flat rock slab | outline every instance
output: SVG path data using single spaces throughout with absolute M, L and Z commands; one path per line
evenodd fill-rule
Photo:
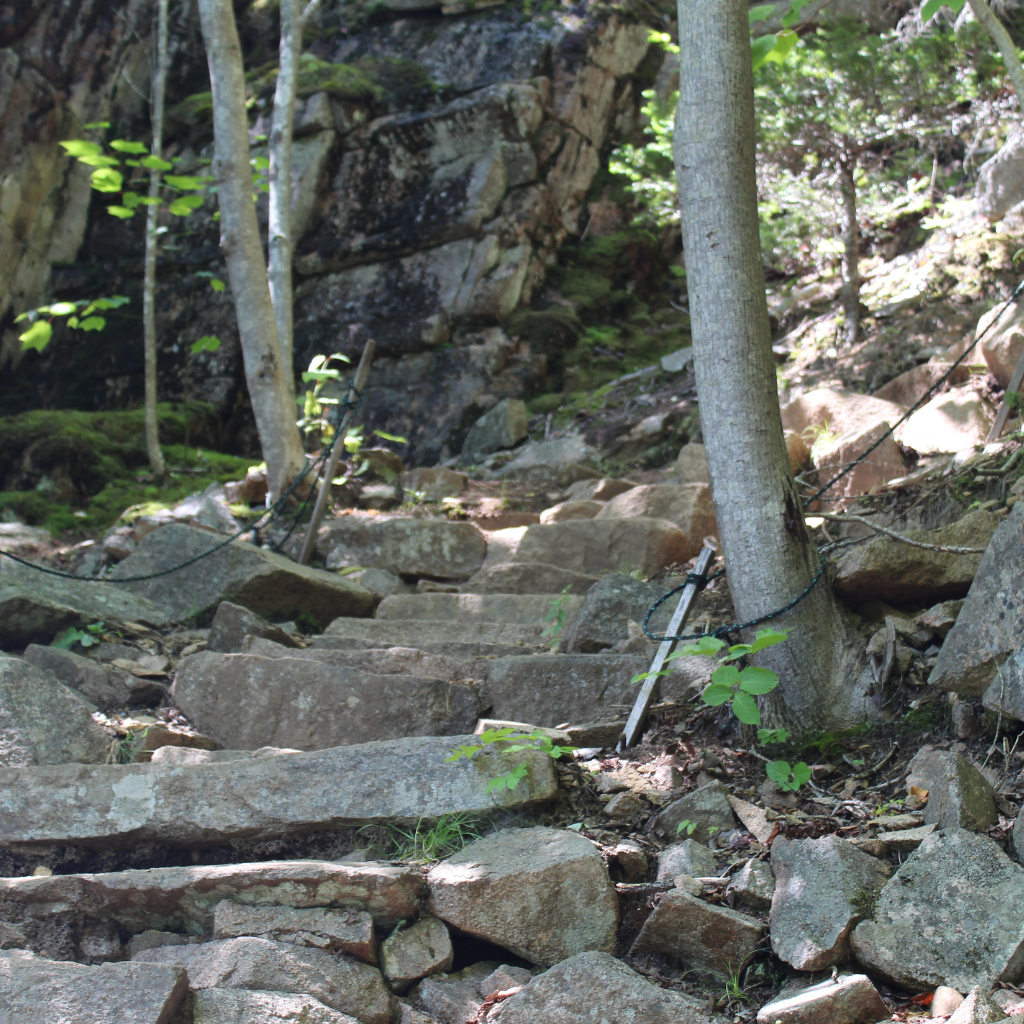
M 131 963 L 165 964 L 186 968 L 191 989 L 235 988 L 310 995 L 329 1007 L 355 1017 L 365 1024 L 390 1024 L 393 1008 L 393 999 L 377 969 L 342 956 L 256 937 L 246 937 L 189 945 L 172 946 L 146 950 L 136 954 Z
M 792 996 L 777 999 L 761 1008 L 757 1016 L 757 1024 L 821 1024 L 824 1020 L 831 1024 L 870 1024 L 888 1019 L 890 1013 L 875 987 L 864 974 L 839 977 L 809 986 Z
M 423 644 L 437 644 L 460 643 L 533 647 L 542 644 L 541 635 L 543 628 L 538 624 L 522 625 L 482 622 L 362 619 L 345 617 L 334 619 L 325 630 L 323 636 L 373 641 L 379 647 L 402 646 L 424 648 Z
M 909 764 L 906 782 L 907 792 L 913 787 L 927 790 L 929 795 L 923 814 L 924 824 L 934 824 L 941 828 L 959 828 L 982 833 L 999 821 L 992 786 L 976 767 L 958 753 L 925 746 L 920 749 Z M 888 836 L 883 836 L 884 841 L 888 842 Z
M 752 953 L 760 947 L 767 930 L 762 922 L 723 906 L 712 905 L 678 888 L 666 893 L 645 922 L 633 945 L 631 953 L 650 952 L 675 956 L 686 962 L 721 974 L 740 971 Z
M 151 707 L 159 704 L 166 693 L 165 688 L 154 680 L 135 676 L 131 672 L 113 667 L 75 653 L 58 648 L 34 644 L 25 649 L 24 660 L 49 673 L 103 711 L 121 710 L 131 707 Z
M 599 579 L 595 576 L 591 576 L 544 563 L 524 563 L 498 564 L 486 569 L 482 569 L 459 587 L 460 593 L 475 594 L 540 594 L 561 595 L 568 587 L 568 593 L 582 597 Z
M 441 736 L 471 732 L 483 709 L 478 691 L 468 685 L 408 674 L 380 674 L 332 664 L 311 657 L 267 657 L 256 655 L 203 652 L 183 659 L 171 690 L 176 704 L 198 730 L 230 749 L 253 749 L 269 746 L 314 750 L 409 736 Z
M 483 622 L 527 625 L 543 623 L 552 610 L 554 598 L 545 595 L 473 594 L 436 593 L 395 595 L 384 598 L 376 612 L 376 618 L 386 620 L 432 620 L 448 622 Z M 559 599 L 566 614 L 574 612 L 583 603 L 583 598 L 569 595 Z
M 860 964 L 910 989 L 921 990 L 947 986 L 964 993 L 979 984 L 989 991 L 998 980 L 1016 984 L 1024 977 L 1024 922 L 1019 911 L 1024 902 L 1024 868 L 1010 860 L 991 839 L 968 831 L 951 829 L 927 836 L 881 891 L 871 918 L 858 924 L 851 937 L 852 952 Z
M 428 876 L 430 912 L 462 931 L 499 945 L 534 963 L 549 966 L 585 950 L 613 950 L 618 919 L 617 897 L 604 863 L 591 842 L 571 831 L 540 827 L 504 831 L 476 841 L 432 869 Z
M 89 966 L 67 962 L 56 962 L 31 956 L 0 958 L 0 1019 L 11 1024 L 163 1024 L 169 1024 L 188 989 L 187 973 L 178 966 L 123 962 Z
M 725 1019 L 711 1015 L 703 1004 L 688 996 L 655 985 L 606 952 L 584 952 L 565 960 L 532 980 L 518 993 L 501 1003 L 489 1019 L 496 1024 L 630 1024 L 709 1024 Z
M 369 652 L 390 649 L 396 647 L 414 649 L 424 653 L 464 660 L 488 657 L 504 657 L 521 655 L 529 651 L 542 651 L 548 648 L 533 646 L 540 641 L 494 644 L 483 641 L 477 642 L 422 640 L 418 641 L 408 636 L 401 640 L 380 640 L 330 635 L 314 637 L 312 647 L 305 650 L 348 652 Z M 390 623 L 380 623 L 384 627 Z
M 290 994 L 279 992 L 211 988 L 194 993 L 193 1024 L 358 1024 L 355 1018 L 332 1009 L 311 996 Z
M 1014 652 L 1024 647 L 1024 501 L 1018 501 L 997 529 L 980 563 L 966 600 L 944 642 L 928 681 L 933 687 L 967 696 L 981 696 L 990 685 L 999 683 L 997 668 Z
M 305 614 L 322 627 L 338 616 L 371 615 L 374 599 L 369 590 L 337 574 L 298 565 L 286 557 L 237 540 L 189 566 L 152 580 L 123 584 L 125 601 L 134 602 L 136 594 L 165 609 L 168 617 L 203 624 L 210 622 L 221 600 L 245 607 L 268 620 L 289 620 Z M 145 536 L 132 554 L 115 566 L 110 576 L 113 580 L 159 572 L 208 552 L 223 540 L 210 532 L 172 523 Z
M 325 908 L 368 913 L 381 928 L 390 928 L 415 916 L 424 887 L 420 873 L 406 868 L 370 862 L 352 864 L 298 860 L 229 865 L 157 868 L 106 873 L 0 879 L 0 920 L 19 925 L 39 952 L 45 952 L 56 924 L 71 916 L 80 920 L 112 922 L 123 932 L 133 936 L 148 931 L 208 935 L 213 933 L 216 906 L 227 899 L 246 907 Z
M 480 755 L 475 760 L 445 763 L 444 758 L 460 743 L 472 743 L 472 736 L 409 738 L 241 761 L 182 766 L 162 763 L 93 767 L 69 765 L 0 770 L 0 844 L 54 843 L 123 848 L 141 842 L 159 842 L 175 847 L 193 847 L 245 838 L 272 838 L 318 830 L 391 821 L 413 823 L 451 813 L 490 813 L 496 807 L 521 807 L 552 798 L 557 790 L 551 759 L 543 753 L 523 752 L 516 755 Z M 486 781 L 513 768 L 512 757 L 526 760 L 529 773 L 516 790 L 498 795 L 485 793 Z
M 0 556 L 0 648 L 20 650 L 34 643 L 49 644 L 57 633 L 68 627 L 84 628 L 91 623 L 141 622 L 146 625 L 160 627 L 168 624 L 173 618 L 160 604 L 138 597 L 106 582 L 66 579 L 47 575 Z
M 90 717 L 95 708 L 76 692 L 63 685 L 51 674 L 22 659 L 0 655 L 0 766 L 11 768 L 37 765 L 90 764 L 104 763 L 112 738 Z
M 771 864 L 776 880 L 770 915 L 772 947 L 776 955 L 799 970 L 810 971 L 822 969 L 846 960 L 849 934 L 858 919 L 868 912 L 870 904 L 892 873 L 889 865 L 866 853 L 844 839 L 834 836 L 826 836 L 819 839 L 789 840 L 779 837 L 771 846 Z

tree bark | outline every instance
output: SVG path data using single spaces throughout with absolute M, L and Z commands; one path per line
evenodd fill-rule
M 144 338 L 144 399 L 146 448 L 151 468 L 158 480 L 166 479 L 166 468 L 159 442 L 159 426 L 157 412 L 157 345 L 155 299 L 155 287 L 158 240 L 158 208 L 155 204 L 147 206 L 144 267 L 143 310 Z M 157 0 L 157 29 L 154 53 L 154 70 L 152 84 L 151 117 L 152 136 L 151 151 L 153 156 L 161 157 L 168 57 L 168 28 L 169 0 Z M 150 172 L 148 196 L 159 200 L 161 173 L 155 169 Z
M 292 260 L 294 245 L 291 228 L 291 177 L 295 102 L 298 62 L 301 48 L 302 20 L 299 0 L 281 0 L 280 11 L 281 24 L 278 75 L 275 93 L 270 143 L 269 196 L 269 255 L 268 276 L 283 365 L 294 389 Z
M 755 173 L 755 130 L 747 6 L 746 0 L 679 0 L 680 98 L 676 121 L 675 154 L 701 421 L 719 533 L 735 608 L 741 620 L 753 619 L 785 605 L 803 591 L 818 569 L 819 557 L 806 531 L 801 503 L 789 466 L 779 408 L 758 231 Z M 864 698 L 845 677 L 852 658 L 847 629 L 826 578 L 793 610 L 771 622 L 774 627 L 791 629 L 790 640 L 761 652 L 754 660 L 778 673 L 781 685 L 761 703 L 770 723 L 802 729 L 847 727 L 865 718 Z
M 848 346 L 857 342 L 860 329 L 860 313 L 859 236 L 855 175 L 857 160 L 856 155 L 845 154 L 839 161 L 838 174 L 842 205 L 842 225 L 841 234 L 844 248 L 842 262 L 842 303 L 844 314 L 844 341 Z
M 282 362 L 253 196 L 242 58 L 231 0 L 199 0 L 201 27 L 208 58 L 212 91 L 215 149 L 212 173 L 218 188 L 222 245 L 234 300 L 249 394 L 267 467 L 271 500 L 277 500 L 301 469 L 304 459 L 289 379 Z
M 1004 60 L 1004 65 L 1017 96 L 1019 109 L 1024 109 L 1024 69 L 1013 42 L 1007 30 L 985 0 L 967 0 L 975 17 L 991 36 Z

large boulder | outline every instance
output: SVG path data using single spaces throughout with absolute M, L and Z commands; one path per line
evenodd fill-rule
M 448 971 L 452 968 L 454 953 L 450 935 L 444 923 L 430 916 L 425 916 L 406 929 L 394 932 L 382 943 L 380 957 L 382 972 L 395 992 L 404 992 L 411 984 L 428 975 Z
M 819 1024 L 825 1020 L 830 1024 L 869 1024 L 889 1018 L 889 1009 L 868 977 L 861 974 L 838 976 L 804 988 L 794 994 L 782 995 L 761 1008 L 756 1019 L 758 1024 Z
M 535 525 L 527 528 L 518 546 L 515 560 L 522 562 L 541 562 L 596 576 L 609 572 L 657 572 L 671 565 L 684 563 L 689 560 L 692 546 L 686 534 L 676 525 L 659 519 L 639 518 L 598 518 L 591 520 L 573 520 L 550 525 Z
M 976 338 L 984 336 L 979 347 L 989 370 L 1003 388 L 1007 387 L 1014 370 L 1024 350 L 1024 304 L 1016 301 L 1005 307 L 1002 303 L 979 318 L 975 333 Z
M 481 755 L 473 761 L 445 762 L 444 758 L 461 743 L 472 743 L 472 737 L 417 737 L 247 760 L 193 765 L 154 763 L 113 766 L 61 766 L 0 769 L 0 844 L 85 844 L 97 847 L 123 847 L 145 842 L 188 848 L 227 843 L 234 839 L 282 837 L 310 831 L 390 821 L 410 823 L 451 813 L 489 814 L 496 806 L 518 807 L 548 800 L 557 791 L 550 757 L 540 752 L 524 751 L 514 755 Z M 485 792 L 488 776 L 504 774 L 525 761 L 529 773 L 516 789 L 499 795 Z
M 977 210 L 993 224 L 1001 220 L 1010 209 L 1024 200 L 1024 134 L 1015 129 L 1000 149 L 979 168 L 975 196 Z
M 925 824 L 933 824 L 942 829 L 957 828 L 982 833 L 998 822 L 999 817 L 994 800 L 994 792 L 991 785 L 978 769 L 959 753 L 923 746 L 909 763 L 906 784 L 908 793 L 914 788 L 929 792 L 923 815 Z
M 96 966 L 50 961 L 16 951 L 0 959 L 0 1011 L 5 1022 L 23 1024 L 168 1024 L 188 992 L 189 980 L 185 971 L 174 965 L 131 963 L 106 963 Z
M 662 484 L 638 486 L 608 501 L 597 514 L 597 519 L 632 517 L 643 517 L 668 521 L 678 526 L 688 537 L 691 558 L 700 551 L 705 536 L 718 534 L 710 487 L 702 483 L 688 483 L 683 485 Z
M 236 540 L 188 566 L 155 579 L 121 584 L 125 589 L 166 608 L 172 618 L 208 624 L 222 600 L 241 605 L 270 620 L 286 620 L 299 617 L 310 618 L 322 627 L 340 615 L 358 616 L 371 614 L 374 600 L 370 591 L 336 574 L 302 566 L 281 555 Z M 114 580 L 162 572 L 208 552 L 222 542 L 208 532 L 179 524 L 170 524 L 145 536 L 132 555 L 117 564 L 109 577 Z
M 685 829 L 685 834 L 697 842 L 706 843 L 713 834 L 730 830 L 736 826 L 736 820 L 724 786 L 718 780 L 701 786 L 671 803 L 659 814 L 654 827 L 657 833 L 673 839 L 681 834 L 681 824 Z
M 530 442 L 522 447 L 516 457 L 495 473 L 496 477 L 527 482 L 542 486 L 556 486 L 567 487 L 578 480 L 599 478 L 600 474 L 593 467 L 598 457 L 597 451 L 590 447 L 579 435 L 570 435 L 565 437 L 543 442 Z
M 223 988 L 210 988 L 195 992 L 193 1002 L 193 1024 L 300 1024 L 360 1024 L 355 1018 L 330 1008 L 317 999 L 305 994 L 297 995 L 280 992 Z
M 25 649 L 24 657 L 27 662 L 52 675 L 65 685 L 105 712 L 133 707 L 158 705 L 166 691 L 162 685 L 150 679 L 137 677 L 130 672 L 60 648 L 32 644 Z
M 528 416 L 526 406 L 522 400 L 507 398 L 499 401 L 496 405 L 481 416 L 470 429 L 463 444 L 462 451 L 464 456 L 484 455 L 506 448 L 511 448 L 527 436 L 527 424 Z
M 895 423 L 907 411 L 902 406 L 874 397 L 834 388 L 819 388 L 806 393 L 790 402 L 782 409 L 783 428 L 802 435 L 810 428 L 815 428 L 835 437 L 875 427 L 882 422 Z
M 834 589 L 844 597 L 856 601 L 882 600 L 897 605 L 926 606 L 936 601 L 966 596 L 982 562 L 982 554 L 956 554 L 920 548 L 880 535 L 864 543 L 851 546 L 842 553 L 836 566 L 833 582 Z M 936 545 L 985 549 L 1000 523 L 999 517 L 981 510 L 973 510 L 952 524 L 937 529 L 899 531 L 910 539 Z
M 895 403 L 906 408 L 913 406 L 924 397 L 950 369 L 952 364 L 947 362 L 930 362 L 915 367 L 895 377 L 874 393 L 874 397 Z M 950 386 L 965 383 L 970 377 L 970 370 L 962 364 L 951 372 L 947 380 Z
M 109 625 L 121 622 L 136 622 L 157 627 L 167 625 L 173 617 L 158 603 L 124 592 L 123 588 L 99 580 L 69 579 L 50 576 L 0 556 L 0 648 L 12 650 L 24 648 L 33 643 L 49 644 L 57 633 L 69 627 L 83 629 L 99 620 Z
M 629 623 L 642 624 L 649 610 L 668 588 L 664 583 L 646 583 L 623 573 L 607 573 L 588 591 L 581 607 L 568 621 L 560 642 L 560 651 L 572 653 L 594 653 L 610 647 L 629 636 Z M 675 606 L 670 599 L 656 614 L 652 624 L 655 634 L 664 628 Z
M 318 532 L 317 551 L 325 557 L 328 568 L 333 569 L 354 566 L 378 568 L 399 575 L 459 579 L 469 578 L 482 567 L 488 544 L 482 532 L 472 523 L 422 518 L 379 521 L 373 518 L 346 516 L 324 524 Z
M 494 593 L 515 594 L 546 594 L 559 595 L 565 592 L 575 595 L 585 595 L 597 581 L 597 577 L 543 563 L 509 562 L 482 569 L 459 587 L 460 593 L 486 594 Z
M 99 764 L 105 762 L 112 738 L 90 717 L 94 707 L 79 694 L 65 686 L 49 673 L 21 659 L 0 655 L 0 767 L 17 768 L 36 765 Z
M 314 750 L 402 737 L 452 735 L 471 731 L 482 709 L 477 692 L 469 686 L 410 674 L 377 674 L 298 656 L 270 658 L 252 654 L 224 654 L 204 652 L 185 658 L 177 672 L 172 690 L 175 702 L 195 728 L 229 749 L 250 749 L 269 746 Z
M 504 1001 L 491 1016 L 494 1024 L 582 1024 L 710 1024 L 715 1020 L 703 1003 L 673 990 L 656 986 L 606 952 L 584 952 L 569 958 L 535 978 L 519 992 Z
M 829 488 L 822 497 L 830 506 L 840 508 L 847 506 L 854 497 L 876 491 L 889 480 L 903 475 L 907 468 L 901 451 L 892 437 L 888 435 L 871 455 Z M 818 486 L 826 485 L 851 463 L 855 461 L 873 444 L 888 433 L 890 425 L 885 420 L 872 426 L 851 432 L 831 441 L 824 439 L 814 444 L 811 450 L 812 461 L 817 471 Z
M 502 831 L 476 841 L 432 869 L 428 876 L 430 912 L 463 932 L 494 943 L 534 963 L 547 967 L 587 950 L 612 951 L 619 917 L 617 898 L 603 861 L 591 842 L 571 831 L 540 827 Z
M 1016 986 L 1024 977 L 1024 923 L 1018 910 L 1024 900 L 1024 868 L 1011 861 L 991 839 L 957 828 L 929 834 L 884 887 L 869 917 L 856 926 L 851 939 L 852 953 L 863 966 L 904 987 L 919 991 L 945 985 L 965 993 L 977 984 L 989 989 L 999 980 Z
M 593 519 L 605 506 L 603 502 L 588 500 L 570 501 L 562 502 L 546 509 L 540 514 L 539 523 L 546 525 L 573 519 Z
M 944 642 L 928 681 L 930 685 L 940 690 L 956 692 L 964 696 L 980 697 L 991 684 L 1000 683 L 997 670 L 1013 652 L 1024 647 L 1024 615 L 1019 611 L 1024 604 L 1024 501 L 1016 503 L 1007 517 L 999 524 L 978 566 L 966 600 Z
M 938 395 L 917 411 L 895 431 L 895 438 L 902 444 L 924 454 L 957 452 L 979 444 L 983 444 L 992 425 L 993 411 L 978 392 L 963 387 Z
M 327 1006 L 355 1017 L 364 1024 L 390 1024 L 393 1011 L 393 999 L 377 969 L 339 955 L 257 937 L 243 937 L 204 943 L 161 947 L 135 953 L 132 962 L 177 966 L 187 970 L 189 987 L 194 990 L 236 988 L 311 995 Z
M 850 932 L 857 920 L 869 913 L 872 902 L 891 874 L 891 868 L 885 863 L 860 850 L 845 839 L 829 835 L 820 839 L 790 840 L 779 837 L 771 845 L 771 864 L 776 880 L 770 915 L 772 948 L 776 955 L 800 971 L 816 971 L 842 962 L 848 957 Z

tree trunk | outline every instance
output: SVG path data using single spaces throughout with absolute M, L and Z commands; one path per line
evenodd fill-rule
M 840 160 L 838 171 L 840 191 L 842 200 L 842 239 L 844 248 L 842 262 L 842 305 L 844 313 L 844 340 L 847 345 L 853 345 L 858 340 L 860 325 L 860 313 L 859 238 L 855 176 L 857 161 L 856 155 L 845 154 Z
M 675 154 L 701 421 L 718 526 L 736 612 L 741 620 L 755 619 L 786 604 L 802 592 L 818 569 L 819 559 L 806 531 L 801 503 L 789 466 L 780 414 L 759 243 L 755 175 L 755 134 L 751 58 L 746 0 L 679 0 L 680 98 L 676 121 Z M 848 632 L 826 578 L 793 610 L 771 622 L 774 627 L 791 629 L 790 640 L 761 652 L 755 660 L 779 673 L 780 687 L 761 702 L 772 724 L 802 729 L 847 727 L 865 718 L 865 702 L 845 673 L 849 665 Z
M 289 381 L 282 363 L 253 195 L 242 60 L 231 0 L 199 0 L 201 27 L 208 58 L 212 91 L 215 149 L 212 173 L 217 186 L 221 221 L 221 247 L 225 257 L 236 310 L 248 389 L 267 469 L 271 500 L 276 500 L 300 471 L 304 458 Z
M 269 258 L 268 275 L 282 361 L 291 384 L 294 389 L 292 259 L 294 244 L 291 228 L 291 180 L 293 131 L 298 62 L 301 48 L 302 20 L 300 13 L 300 0 L 281 0 L 280 11 L 281 24 L 278 75 L 275 93 L 270 143 L 269 196 Z
M 166 468 L 159 442 L 159 427 L 157 413 L 157 345 L 155 299 L 155 286 L 158 237 L 158 208 L 156 204 L 147 206 L 144 267 L 143 312 L 144 336 L 144 400 L 146 445 L 151 469 L 158 480 L 166 480 Z M 157 26 L 151 99 L 152 155 L 161 158 L 168 55 L 168 14 L 169 0 L 157 0 Z M 154 169 L 150 175 L 148 196 L 155 199 L 159 198 L 161 173 Z
M 1005 68 L 1017 96 L 1019 109 L 1024 109 L 1024 69 L 1013 42 L 1007 30 L 991 9 L 986 0 L 967 0 L 975 17 L 987 31 L 994 42 L 1003 58 Z

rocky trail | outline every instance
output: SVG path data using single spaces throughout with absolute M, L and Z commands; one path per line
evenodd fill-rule
M 982 556 L 915 547 L 848 521 L 810 520 L 832 550 L 832 584 L 852 608 L 865 640 L 875 708 L 868 726 L 755 746 L 729 714 L 699 697 L 716 662 L 689 654 L 672 661 L 638 745 L 616 752 L 624 722 L 656 647 L 639 626 L 652 602 L 682 580 L 715 523 L 701 445 L 690 442 L 664 471 L 643 471 L 643 481 L 600 477 L 592 449 L 574 432 L 512 448 L 503 410 L 478 425 L 490 463 L 470 477 L 454 468 L 416 469 L 374 484 L 319 528 L 313 568 L 293 562 L 303 531 L 270 530 L 284 554 L 240 540 L 165 577 L 115 584 L 185 563 L 240 527 L 238 501 L 261 502 L 259 474 L 115 527 L 99 542 L 67 552 L 15 523 L 5 526 L 5 549 L 53 566 L 78 567 L 79 578 L 51 577 L 4 557 L 0 570 L 0 704 L 4 718 L 0 774 L 0 973 L 16 1020 L 82 1021 L 265 1024 L 276 1020 L 400 1024 L 773 1021 L 844 1024 L 952 1014 L 954 1024 L 987 1024 L 1024 1010 L 1024 825 L 1020 824 L 1024 674 L 1020 670 L 1021 489 L 1016 439 L 939 453 L 879 469 L 818 510 L 858 515 L 929 544 L 985 549 Z M 888 413 L 879 399 L 819 388 L 783 410 L 798 471 L 829 473 Z M 503 722 L 545 735 L 570 753 L 492 743 L 470 758 L 446 758 Z M 734 618 L 724 579 L 705 590 L 689 625 L 710 630 Z M 811 779 L 793 790 L 767 780 L 764 765 L 772 757 L 808 763 Z M 823 458 L 810 425 L 841 435 Z M 487 787 L 522 764 L 518 785 Z M 672 607 L 663 605 L 650 625 L 663 630 Z

